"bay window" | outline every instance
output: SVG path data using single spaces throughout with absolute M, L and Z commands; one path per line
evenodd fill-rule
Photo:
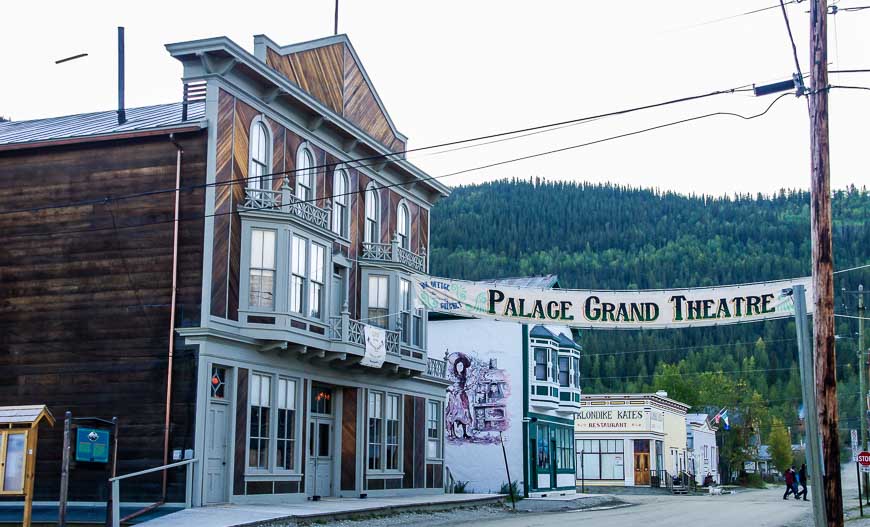
M 422 347 L 423 329 L 423 308 L 421 307 L 419 308 L 414 308 L 413 313 L 413 330 L 412 344 L 418 347 Z
M 570 365 L 571 357 L 559 355 L 558 360 L 558 381 L 560 387 L 569 387 L 570 383 L 569 369 Z
M 402 342 L 409 344 L 412 342 L 411 336 L 414 329 L 411 322 L 411 281 L 404 279 L 400 279 L 400 302 L 401 332 Z
M 260 229 L 252 229 L 251 234 L 249 276 L 249 306 L 253 308 L 268 309 L 274 309 L 274 291 L 276 264 L 275 266 L 275 252 L 276 232 L 272 230 Z
M 574 387 L 580 389 L 580 357 L 572 357 L 573 367 L 573 373 Z
M 303 304 L 306 269 L 307 239 L 294 235 L 293 234 L 292 239 L 290 256 L 291 260 L 290 299 L 290 311 L 299 314 L 303 314 Z
M 388 313 L 388 277 L 381 275 L 370 275 L 368 282 L 368 323 L 383 328 L 387 328 L 389 320 Z
M 324 289 L 325 247 L 315 243 L 311 243 L 310 262 L 309 315 L 313 318 L 322 318 L 322 309 Z
M 250 401 L 249 460 L 248 464 L 250 468 L 259 469 L 269 469 L 270 429 L 271 391 L 271 376 L 254 373 L 251 376 Z
M 535 379 L 541 381 L 547 381 L 547 375 L 548 351 L 549 349 L 538 347 L 534 348 L 535 372 Z

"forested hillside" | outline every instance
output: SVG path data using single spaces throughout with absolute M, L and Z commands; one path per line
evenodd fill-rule
M 750 195 L 711 197 L 614 186 L 557 182 L 499 181 L 491 183 L 460 187 L 435 207 L 432 216 L 431 274 L 456 278 L 473 279 L 556 273 L 564 288 L 636 289 L 705 286 L 805 276 L 810 274 L 809 194 L 798 191 L 781 191 L 774 196 Z M 714 328 L 659 331 L 584 331 L 580 337 L 584 350 L 583 378 L 585 392 L 636 391 L 662 389 L 696 407 L 732 406 L 737 421 L 761 422 L 763 430 L 746 430 L 741 433 L 766 435 L 771 423 L 779 422 L 798 430 L 800 393 L 794 325 L 790 320 Z M 839 269 L 870 263 L 870 192 L 853 187 L 833 194 L 835 267 Z M 858 406 L 856 339 L 857 321 L 838 317 L 838 355 L 842 428 L 857 427 Z M 856 290 L 858 282 L 870 287 L 870 269 L 836 274 L 836 289 Z M 837 298 L 838 313 L 856 315 L 856 296 L 845 293 Z

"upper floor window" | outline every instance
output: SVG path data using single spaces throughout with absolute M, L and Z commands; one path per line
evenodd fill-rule
M 310 274 L 309 297 L 309 315 L 314 318 L 321 318 L 323 311 L 324 281 L 325 253 L 325 247 L 312 242 L 310 254 Z
M 569 387 L 570 383 L 570 375 L 569 369 L 570 367 L 571 357 L 559 355 L 558 360 L 558 379 L 560 387 Z
M 296 180 L 296 189 L 295 194 L 298 199 L 304 201 L 311 201 L 314 197 L 314 157 L 311 151 L 308 147 L 303 145 L 299 149 L 297 153 Z
M 368 282 L 368 321 L 370 324 L 385 328 L 388 326 L 388 277 L 381 275 L 370 275 Z
M 548 363 L 549 350 L 546 348 L 534 347 L 535 373 L 535 380 L 546 381 L 548 378 L 548 371 L 547 367 Z
M 411 297 L 411 282 L 403 278 L 400 278 L 400 313 L 402 326 L 401 331 L 402 342 L 409 344 L 412 342 L 412 336 L 414 328 L 411 321 L 412 300 Z
M 333 231 L 337 234 L 344 237 L 348 237 L 348 205 L 349 197 L 348 193 L 349 185 L 347 172 L 343 170 L 336 170 L 334 174 L 332 222 Z
M 580 357 L 572 357 L 573 367 L 573 371 L 574 387 L 579 389 L 581 387 L 580 382 Z
M 275 245 L 276 235 L 275 231 L 263 229 L 251 229 L 251 242 L 249 302 L 250 307 L 255 308 L 274 309 L 275 260 Z
M 291 242 L 291 250 L 290 303 L 290 311 L 300 314 L 303 314 L 303 306 L 306 271 L 307 240 L 299 236 L 293 235 Z
M 407 206 L 403 203 L 401 203 L 398 208 L 397 213 L 397 237 L 399 246 L 405 249 L 409 249 L 410 241 L 409 242 L 410 222 L 410 218 Z
M 269 131 L 265 123 L 260 119 L 255 119 L 252 125 L 250 140 L 250 158 L 248 178 L 248 187 L 254 189 L 258 189 L 271 190 L 271 179 L 269 170 L 271 154 L 271 143 Z
M 366 190 L 365 201 L 365 214 L 364 241 L 370 243 L 375 243 L 380 241 L 380 201 L 379 192 L 377 188 L 374 184 L 370 184 Z

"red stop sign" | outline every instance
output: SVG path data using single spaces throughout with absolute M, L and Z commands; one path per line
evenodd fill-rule
M 864 451 L 859 454 L 857 459 L 859 464 L 866 467 L 870 465 L 870 452 Z

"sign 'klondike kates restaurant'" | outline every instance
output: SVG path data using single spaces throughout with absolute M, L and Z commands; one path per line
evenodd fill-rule
M 605 408 L 587 407 L 580 410 L 575 416 L 575 431 L 580 432 L 593 431 L 644 431 L 663 432 L 663 412 L 647 408 L 643 409 L 629 408 Z
M 486 282 L 471 282 L 415 275 L 417 299 L 430 310 L 453 314 L 525 322 L 533 321 L 558 323 L 580 328 L 617 329 L 659 329 L 739 323 L 794 316 L 792 286 L 800 284 L 806 288 L 808 297 L 812 296 L 812 286 L 810 277 L 787 280 L 717 287 L 663 290 L 607 291 L 557 289 L 538 289 L 523 287 L 505 287 Z

